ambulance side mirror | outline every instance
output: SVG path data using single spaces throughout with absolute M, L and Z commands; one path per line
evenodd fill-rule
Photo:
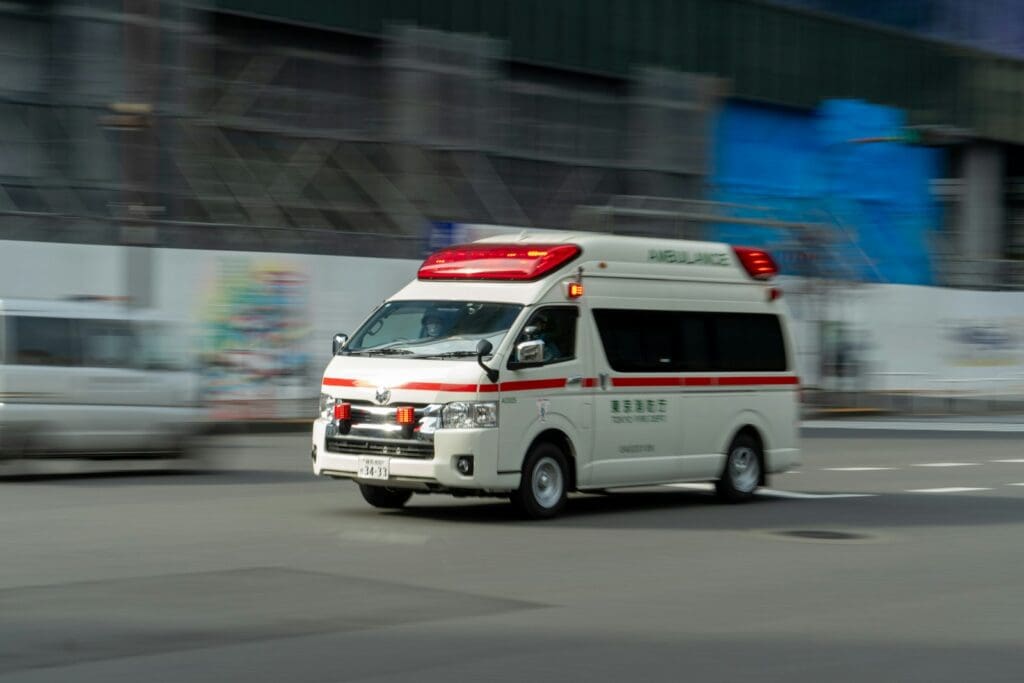
M 519 343 L 515 348 L 514 359 L 510 367 L 526 367 L 543 363 L 545 350 L 545 342 L 542 340 L 531 340 Z
M 348 335 L 343 333 L 334 334 L 332 345 L 332 355 L 338 355 L 347 343 L 349 339 Z
M 493 346 L 491 342 L 485 339 L 481 339 L 478 343 L 476 348 L 478 365 L 485 371 L 489 380 L 493 383 L 498 382 L 499 375 L 498 371 L 485 365 L 483 361 L 483 357 L 490 354 L 493 350 Z

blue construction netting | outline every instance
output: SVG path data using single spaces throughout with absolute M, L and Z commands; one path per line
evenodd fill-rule
M 808 263 L 814 262 L 815 272 L 868 281 L 930 285 L 933 281 L 930 251 L 931 236 L 941 223 L 940 207 L 930 193 L 931 179 L 941 177 L 943 158 L 940 150 L 906 144 L 899 141 L 907 127 L 901 111 L 854 100 L 829 100 L 812 113 L 739 102 L 728 103 L 717 123 L 712 199 L 732 206 L 730 215 L 830 225 L 827 249 L 813 235 L 747 225 L 723 224 L 715 226 L 715 239 L 771 248 L 778 252 L 785 272 L 808 275 Z

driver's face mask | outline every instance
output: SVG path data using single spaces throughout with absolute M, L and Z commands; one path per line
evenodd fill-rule
M 442 326 L 440 322 L 435 320 L 432 320 L 425 323 L 425 330 L 427 335 L 432 337 L 439 336 L 442 331 Z

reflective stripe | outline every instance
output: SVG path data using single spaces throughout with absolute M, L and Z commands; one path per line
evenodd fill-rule
M 508 382 L 502 382 L 500 385 L 500 391 L 522 391 L 544 389 L 564 388 L 567 383 L 567 378 L 561 378 L 516 381 Z
M 651 387 L 694 386 L 746 386 L 769 385 L 799 385 L 799 378 L 795 376 L 741 376 L 723 375 L 721 376 L 672 377 L 612 377 L 612 383 L 613 387 Z
M 328 386 L 354 387 L 365 386 L 370 386 L 372 384 L 358 380 L 338 378 L 324 377 L 321 385 Z
M 611 382 L 613 387 L 631 388 L 635 387 L 744 386 L 762 386 L 799 385 L 799 378 L 795 376 L 740 376 L 724 375 L 720 376 L 677 377 L 612 377 Z M 559 378 L 513 381 L 496 384 L 461 384 L 418 382 L 411 382 L 390 387 L 394 390 L 431 391 L 474 393 L 483 393 L 523 391 L 566 388 L 567 378 Z M 364 380 L 325 377 L 321 383 L 325 386 L 354 387 L 374 387 L 378 385 Z M 584 378 L 581 386 L 585 388 L 594 388 L 597 384 L 596 378 Z
M 552 379 L 528 380 L 507 382 L 496 384 L 456 384 L 421 382 L 412 382 L 388 387 L 393 390 L 436 391 L 482 393 L 489 393 L 501 391 L 519 391 L 560 388 L 564 388 L 567 383 L 566 377 Z M 325 386 L 358 387 L 376 387 L 375 383 L 359 380 L 340 378 L 329 378 L 325 377 L 321 383 Z

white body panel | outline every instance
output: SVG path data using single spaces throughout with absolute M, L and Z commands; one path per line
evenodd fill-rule
M 387 405 L 439 406 L 452 401 L 497 401 L 498 427 L 474 429 L 440 429 L 434 434 L 432 458 L 390 455 L 390 478 L 386 481 L 358 480 L 359 453 L 344 453 L 345 444 L 327 449 L 332 421 L 322 415 L 313 426 L 314 472 L 379 485 L 437 491 L 505 493 L 518 488 L 523 461 L 537 437 L 555 437 L 565 446 L 574 469 L 573 486 L 579 490 L 717 479 L 722 474 L 727 448 L 741 429 L 754 433 L 761 442 L 766 473 L 782 472 L 798 464 L 797 425 L 798 386 L 784 304 L 771 294 L 771 284 L 751 279 L 726 245 L 579 234 L 555 237 L 545 234 L 531 241 L 550 243 L 560 241 L 581 245 L 582 253 L 575 261 L 534 282 L 451 281 L 415 280 L 396 294 L 390 301 L 458 301 L 512 303 L 525 307 L 486 363 L 501 374 L 493 384 L 473 358 L 452 360 L 337 355 L 325 370 L 322 392 L 335 400 L 377 406 L 377 388 L 390 389 Z M 594 315 L 595 309 L 728 314 L 768 314 L 781 320 L 785 346 L 785 370 L 760 372 L 617 372 L 608 360 Z M 534 367 L 510 369 L 517 337 L 533 312 L 551 306 L 577 308 L 575 357 Z M 474 475 L 465 477 L 455 470 L 455 457 L 474 455 Z M 566 284 L 580 277 L 586 293 L 573 301 L 567 297 Z M 497 242 L 530 241 L 527 236 L 491 240 Z

